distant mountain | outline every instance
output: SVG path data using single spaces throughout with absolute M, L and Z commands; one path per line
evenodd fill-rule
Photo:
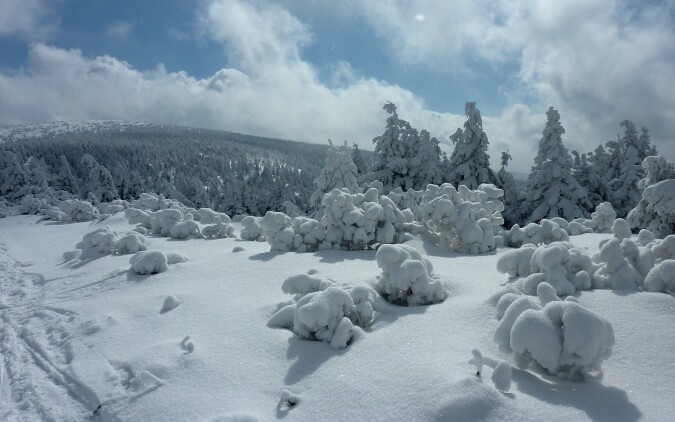
M 35 124 L 0 126 L 0 142 L 10 141 L 24 139 L 35 139 L 67 134 L 72 133 L 91 132 L 95 133 L 100 132 L 123 132 L 133 128 L 137 128 L 141 127 L 148 128 L 152 127 L 159 128 L 165 127 L 163 125 L 117 120 L 88 120 L 86 121 L 54 121 Z

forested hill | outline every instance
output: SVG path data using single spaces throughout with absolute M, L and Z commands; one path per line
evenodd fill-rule
M 0 159 L 8 166 L 12 153 L 30 178 L 43 173 L 47 184 L 57 183 L 58 175 L 70 169 L 77 184 L 75 188 L 85 199 L 91 192 L 101 201 L 108 195 L 100 190 L 106 185 L 105 180 L 107 170 L 112 178 L 117 196 L 123 199 L 132 198 L 143 191 L 156 192 L 196 206 L 207 206 L 232 214 L 239 213 L 262 214 L 268 210 L 281 210 L 283 202 L 290 201 L 303 209 L 309 201 L 308 197 L 314 189 L 313 182 L 322 168 L 328 145 L 311 144 L 246 135 L 222 131 L 117 121 L 86 121 L 82 122 L 53 122 L 36 125 L 0 127 Z M 33 185 L 43 182 L 35 179 Z

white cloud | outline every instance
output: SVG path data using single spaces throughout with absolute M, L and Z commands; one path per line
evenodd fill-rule
M 215 0 L 204 4 L 198 16 L 201 34 L 222 44 L 230 66 L 202 80 L 183 72 L 169 73 L 160 65 L 154 71 L 142 72 L 111 56 L 87 58 L 78 50 L 66 50 L 38 43 L 31 47 L 28 64 L 22 72 L 0 73 L 0 123 L 8 124 L 59 119 L 129 119 L 214 128 L 320 143 L 345 139 L 372 149 L 371 139 L 383 132 L 386 116 L 381 107 L 388 100 L 399 105 L 399 115 L 420 129 L 425 128 L 442 140 L 464 122 L 464 115 L 431 112 L 422 99 L 404 88 L 361 75 L 347 63 L 335 63 L 329 86 L 319 80 L 315 67 L 302 58 L 301 47 L 312 40 L 309 28 L 282 6 L 259 1 Z M 429 33 L 407 43 L 404 34 L 392 35 L 402 43 L 401 49 L 426 48 L 430 51 L 410 52 L 404 60 L 446 60 L 445 56 L 423 45 L 423 40 L 469 54 L 470 49 L 485 48 L 479 55 L 493 63 L 509 60 L 508 54 L 516 54 L 520 64 L 518 76 L 525 90 L 543 99 L 538 103 L 526 105 L 517 97 L 498 116 L 483 115 L 484 127 L 490 140 L 493 166 L 498 164 L 499 152 L 509 147 L 514 160 L 509 169 L 529 171 L 545 121 L 545 111 L 551 104 L 561 110 L 562 122 L 567 131 L 564 140 L 569 149 L 591 150 L 621 130 L 617 122 L 627 117 L 649 128 L 656 135 L 675 132 L 674 123 L 662 116 L 673 115 L 669 88 L 672 77 L 659 48 L 669 48 L 670 36 L 658 19 L 651 30 L 644 29 L 644 15 L 633 16 L 630 24 L 617 25 L 617 12 L 603 13 L 611 1 L 592 1 L 579 12 L 540 7 L 533 1 L 529 9 L 503 4 L 494 12 L 475 19 L 457 13 L 451 20 L 444 8 L 420 0 L 408 2 L 382 1 L 393 10 L 392 17 L 383 16 L 383 21 L 403 22 L 403 7 L 410 9 L 407 22 L 399 29 L 432 27 Z M 441 26 L 446 34 L 449 28 L 462 28 L 477 36 L 483 34 L 497 44 L 455 35 L 447 44 L 440 41 Z M 480 7 L 481 2 L 462 2 L 462 8 Z M 352 12 L 341 3 L 339 13 L 345 16 Z M 594 12 L 599 25 L 583 16 Z M 598 60 L 593 59 L 603 48 L 609 51 Z M 419 14 L 426 16 L 423 22 L 414 18 Z M 482 23 L 490 26 L 481 32 Z
M 131 33 L 133 29 L 133 24 L 129 22 L 119 21 L 113 23 L 106 28 L 106 34 L 112 37 L 122 39 L 127 38 Z
M 2 0 L 0 3 L 0 37 L 16 35 L 33 40 L 40 39 L 44 39 L 51 35 L 56 29 L 57 24 L 54 15 L 50 2 L 46 0 Z

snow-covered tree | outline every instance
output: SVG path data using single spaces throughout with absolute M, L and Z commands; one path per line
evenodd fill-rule
M 643 191 L 637 206 L 628 213 L 627 221 L 632 228 L 639 228 L 648 229 L 658 237 L 663 238 L 669 235 L 675 234 L 675 191 L 675 165 L 661 156 L 649 156 L 643 161 L 642 166 L 647 175 L 638 184 Z
M 450 159 L 450 173 L 447 180 L 456 186 L 465 185 L 472 190 L 477 189 L 479 185 L 486 183 L 494 184 L 499 186 L 499 182 L 494 172 L 490 169 L 489 156 L 487 152 L 489 143 L 487 136 L 482 128 L 482 118 L 475 102 L 466 102 L 465 111 L 468 120 L 464 123 L 464 130 L 459 129 L 455 134 L 450 137 L 455 147 Z
M 642 126 L 641 132 L 636 145 L 638 152 L 639 157 L 643 160 L 649 156 L 654 156 L 658 155 L 656 148 L 651 144 L 651 140 L 648 129 Z
M 59 173 L 55 177 L 52 183 L 54 189 L 59 190 L 65 191 L 73 194 L 79 196 L 80 191 L 78 182 L 74 175 L 73 175 L 71 167 L 66 157 L 62 155 L 59 158 L 60 162 L 60 166 Z
M 607 148 L 609 156 L 608 164 L 606 170 L 606 175 L 607 183 L 616 178 L 620 175 L 623 168 L 624 158 L 622 148 L 622 144 L 618 138 L 616 141 L 609 141 L 605 144 Z
M 641 166 L 643 159 L 640 157 L 641 153 L 645 153 L 649 150 L 648 145 L 643 147 L 641 152 L 638 146 L 639 139 L 634 124 L 628 120 L 624 120 L 621 124 L 625 129 L 624 137 L 621 140 L 621 149 L 623 152 L 623 164 L 620 172 L 610 181 L 609 186 L 611 194 L 609 199 L 617 213 L 618 217 L 622 218 L 626 216 L 631 209 L 639 202 L 641 195 L 636 183 L 644 177 L 644 173 Z
M 99 164 L 95 158 L 89 154 L 84 154 L 80 161 L 84 169 L 85 192 L 91 192 L 98 202 L 108 202 L 118 198 L 117 190 L 111 173 L 107 168 Z
M 574 161 L 573 174 L 579 183 L 587 192 L 590 203 L 594 205 L 600 204 L 606 200 L 605 194 L 607 188 L 604 181 L 597 168 L 587 161 L 587 154 L 579 154 L 575 149 L 572 153 L 574 157 Z M 593 211 L 591 209 L 587 211 Z
M 423 130 L 420 133 L 417 154 L 411 159 L 411 175 L 413 179 L 413 189 L 420 190 L 425 189 L 427 184 L 441 184 L 443 176 L 441 165 L 441 152 L 439 142 L 436 138 L 431 137 L 429 131 Z
M 352 152 L 345 141 L 342 146 L 333 146 L 332 142 L 329 140 L 331 147 L 327 152 L 325 161 L 325 165 L 318 178 L 313 181 L 317 189 L 310 197 L 310 204 L 312 208 L 317 209 L 321 206 L 321 202 L 324 195 L 334 189 L 340 189 L 347 188 L 351 194 L 360 192 L 357 179 L 358 175 L 357 168 L 352 159 Z
M 9 151 L 2 151 L 1 154 L 0 161 L 3 165 L 0 169 L 0 196 L 3 196 L 10 200 L 17 199 L 21 196 L 21 192 L 29 183 L 29 179 L 15 154 Z
M 364 157 L 362 152 L 356 143 L 354 143 L 351 155 L 352 155 L 352 160 L 356 166 L 359 177 L 366 174 L 368 171 L 368 165 Z
M 520 210 L 520 206 L 522 202 L 523 198 L 522 194 L 513 175 L 505 169 L 512 158 L 508 151 L 502 152 L 502 164 L 501 168 L 497 174 L 497 176 L 504 192 L 502 200 L 504 204 L 504 210 L 502 213 L 507 227 L 511 227 L 512 225 L 520 222 L 522 217 Z
M 387 119 L 387 123 L 384 133 L 374 139 L 376 159 L 372 171 L 367 175 L 366 180 L 377 180 L 383 183 L 384 191 L 388 192 L 397 187 L 407 190 L 413 187 L 413 181 L 410 176 L 411 160 L 416 154 L 416 148 L 419 138 L 419 134 L 407 121 L 400 119 L 396 111 L 396 106 L 392 103 L 386 103 L 383 108 L 390 115 Z
M 587 193 L 574 177 L 571 172 L 573 163 L 569 154 L 562 142 L 561 135 L 566 132 L 560 123 L 560 114 L 551 106 L 547 112 L 547 121 L 535 160 L 535 164 L 528 178 L 526 198 L 523 204 L 523 212 L 529 222 L 536 222 L 544 218 L 562 217 L 567 220 L 588 216 L 586 210 L 591 209 L 592 205 L 587 198 Z

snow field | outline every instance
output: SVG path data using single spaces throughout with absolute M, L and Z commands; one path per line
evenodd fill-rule
M 491 381 L 478 377 L 467 362 L 474 347 L 503 362 L 513 362 L 512 354 L 501 352 L 494 340 L 496 302 L 489 300 L 508 279 L 496 269 L 501 249 L 495 255 L 469 256 L 453 254 L 417 237 L 408 243 L 429 260 L 447 288 L 448 298 L 432 306 L 402 307 L 384 303 L 372 325 L 364 330 L 364 337 L 337 351 L 324 343 L 297 339 L 292 332 L 265 326 L 278 304 L 291 298 L 280 287 L 288 277 L 313 270 L 315 276 L 354 286 L 371 286 L 380 274 L 373 251 L 354 252 L 330 250 L 301 254 L 271 252 L 267 244 L 233 239 L 188 239 L 180 242 L 148 236 L 148 249 L 185 255 L 191 260 L 160 274 L 145 277 L 128 271 L 128 256 L 107 255 L 72 266 L 64 265 L 63 254 L 97 226 L 82 222 L 67 226 L 35 224 L 37 217 L 11 217 L 0 222 L 0 241 L 7 246 L 10 255 L 31 266 L 20 269 L 45 274 L 38 304 L 69 311 L 73 320 L 64 325 L 74 353 L 71 363 L 54 359 L 58 367 L 79 371 L 78 383 L 89 391 L 92 412 L 98 399 L 103 402 L 101 409 L 119 420 L 164 420 L 169 412 L 173 420 L 272 420 L 284 417 L 294 420 L 447 420 L 459 416 L 465 420 L 664 420 L 674 411 L 673 404 L 661 398 L 672 396 L 675 390 L 669 379 L 675 377 L 669 355 L 675 344 L 670 328 L 675 323 L 672 296 L 659 293 L 617 294 L 604 290 L 582 292 L 579 303 L 607 320 L 613 326 L 616 340 L 612 357 L 603 362 L 604 378 L 580 383 L 556 379 L 534 369 L 523 371 L 513 367 L 509 395 L 499 392 Z M 573 236 L 574 245 L 593 255 L 604 235 Z M 117 233 L 134 228 L 118 214 L 104 221 Z M 159 313 L 168 295 L 180 298 L 180 305 L 169 312 Z M 280 404 L 289 397 L 300 397 L 296 405 L 282 410 Z M 2 289 L 4 303 L 18 300 Z M 235 254 L 230 252 L 237 245 L 245 245 L 245 250 Z M 46 403 L 63 404 L 51 396 Z M 42 242 L 30 241 L 40 235 Z

